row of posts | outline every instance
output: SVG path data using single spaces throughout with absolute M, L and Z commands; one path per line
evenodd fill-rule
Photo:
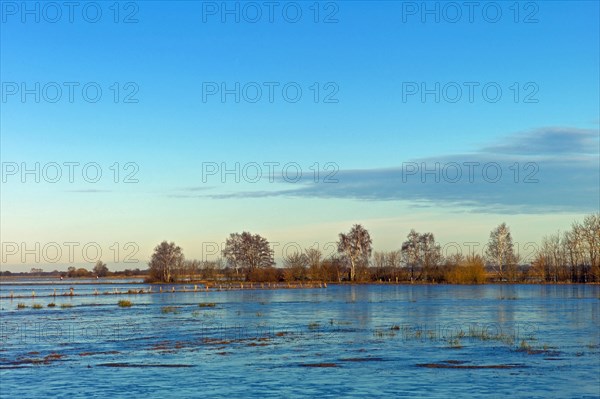
M 152 293 L 152 286 L 146 291 L 140 290 L 133 293 L 139 294 L 148 293 Z M 289 283 L 287 283 L 287 288 L 301 288 L 305 287 L 300 282 L 298 286 L 293 286 Z M 130 292 L 122 292 L 117 288 L 113 288 L 113 294 L 132 293 Z M 74 296 L 74 288 L 71 287 L 69 290 L 68 296 Z M 275 285 L 271 286 L 271 283 L 267 283 L 267 288 L 282 288 Z M 327 283 L 319 283 L 319 288 L 327 288 Z M 218 286 L 218 291 L 222 291 L 224 289 L 220 283 Z M 249 282 L 249 289 L 254 289 L 254 284 Z M 196 292 L 198 291 L 198 285 L 194 285 L 193 291 Z M 10 298 L 13 299 L 14 297 L 14 292 L 10 290 Z M 175 286 L 171 286 L 171 291 L 172 293 L 176 292 Z M 57 296 L 56 288 L 55 287 L 52 296 L 55 297 Z M 240 282 L 239 288 L 244 290 L 244 284 Z M 265 284 L 261 282 L 260 286 L 261 290 L 265 288 Z M 163 294 L 163 286 L 159 287 L 159 292 Z M 94 291 L 94 295 L 99 295 L 97 287 Z M 209 285 L 205 285 L 205 291 L 208 292 L 209 290 Z M 36 295 L 35 291 L 32 291 L 32 297 L 35 299 Z M 187 292 L 187 287 L 183 285 L 183 292 Z M 225 289 L 236 289 L 230 285 Z M 306 288 L 310 288 L 312 286 L 307 283 Z

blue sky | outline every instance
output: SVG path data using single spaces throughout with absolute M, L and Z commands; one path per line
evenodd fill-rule
M 228 2 L 229 15 L 220 2 L 120 2 L 117 16 L 111 2 L 83 2 L 72 14 L 63 6 L 60 16 L 43 2 L 28 2 L 29 15 L 21 2 L 3 2 L 0 38 L 2 194 L 2 242 L 26 243 L 29 248 L 63 242 L 98 243 L 110 268 L 143 267 L 155 244 L 165 239 L 179 243 L 189 258 L 204 256 L 203 243 L 222 242 L 229 233 L 247 230 L 265 235 L 271 242 L 326 246 L 354 223 L 363 223 L 373 234 L 375 250 L 397 249 L 411 228 L 433 232 L 440 242 L 486 242 L 490 230 L 506 220 L 517 243 L 538 242 L 542 236 L 562 229 L 599 207 L 599 2 L 504 2 L 481 2 L 469 22 L 469 10 L 462 5 L 460 19 L 445 2 L 427 2 L 427 7 L 440 15 L 423 13 L 423 2 L 319 2 L 317 12 L 313 2 L 276 2 L 271 23 L 264 2 Z M 53 264 L 19 253 L 6 257 L 6 265 L 39 264 L 48 269 L 65 268 L 71 263 L 65 258 Z M 139 264 L 122 265 L 124 244 L 135 242 Z M 89 183 L 80 172 L 83 165 L 92 163 L 103 172 L 98 182 Z M 22 176 L 22 167 L 33 168 L 40 163 L 40 183 L 33 174 Z M 239 184 L 233 174 L 221 176 L 222 167 L 233 169 L 239 163 Z M 50 181 L 54 163 L 59 164 L 62 175 L 56 184 Z M 73 181 L 68 181 L 66 162 L 77 162 Z M 261 179 L 252 183 L 254 174 L 253 162 L 261 166 Z M 290 182 L 294 167 L 303 171 L 300 181 Z M 269 182 L 268 162 L 276 162 L 274 180 Z M 222 86 L 234 91 L 239 83 L 239 92 L 221 97 Z M 206 175 L 208 164 L 220 167 L 218 173 Z M 79 249 L 72 263 L 86 263 Z M 117 257 L 110 247 L 116 241 L 121 250 Z M 103 91 L 97 102 L 91 102 L 98 87 Z M 452 181 L 457 164 L 463 177 Z M 473 163 L 473 181 L 468 181 L 469 163 Z M 333 172 L 332 183 L 323 182 L 324 176 Z M 292 166 L 285 180 L 281 169 Z M 422 175 L 426 167 L 438 172 Z M 315 183 L 314 169 L 322 169 Z M 297 88 L 303 92 L 294 103 Z M 116 184 L 114 168 L 120 171 Z

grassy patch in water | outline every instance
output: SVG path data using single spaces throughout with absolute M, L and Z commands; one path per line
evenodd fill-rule
M 387 330 L 379 329 L 375 329 L 373 333 L 373 335 L 377 338 L 392 338 L 396 336 L 395 330 L 393 329 Z
M 307 364 L 301 364 L 298 366 L 303 367 L 322 368 L 329 368 L 338 367 L 340 366 L 334 363 L 309 363 Z
M 104 367 L 127 368 L 189 368 L 194 367 L 193 365 L 183 364 L 145 364 L 123 363 L 103 363 L 96 366 Z
M 519 346 L 515 351 L 520 352 L 530 355 L 534 355 L 543 354 L 549 356 L 556 356 L 560 355 L 560 352 L 556 350 L 556 347 L 552 347 L 546 344 L 541 347 L 535 348 L 531 345 L 525 340 L 522 340 Z
M 431 363 L 417 364 L 416 367 L 431 368 L 456 369 L 506 369 L 523 368 L 527 366 L 516 364 L 503 364 L 481 365 L 470 365 L 450 363 L 444 362 L 438 363 Z
M 118 306 L 121 307 L 131 307 L 133 305 L 131 301 L 127 300 L 119 300 L 118 302 Z

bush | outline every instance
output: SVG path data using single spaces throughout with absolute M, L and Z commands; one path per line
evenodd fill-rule
M 466 260 L 459 262 L 461 263 L 447 265 L 445 274 L 445 278 L 448 283 L 461 284 L 481 284 L 485 282 L 485 268 L 483 260 L 479 255 L 466 257 Z
M 248 273 L 247 280 L 251 282 L 277 282 L 284 277 L 279 275 L 283 273 L 275 267 L 264 267 L 262 268 L 257 268 Z
M 133 305 L 131 301 L 127 300 L 119 300 L 118 302 L 118 306 L 121 307 L 131 307 Z

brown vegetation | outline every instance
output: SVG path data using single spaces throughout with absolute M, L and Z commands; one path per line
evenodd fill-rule
M 420 233 L 412 229 L 403 242 L 398 242 L 398 249 L 387 252 L 376 251 L 372 254 L 371 239 L 368 231 L 360 225 L 354 225 L 348 234 L 340 233 L 336 253 L 326 258 L 319 249 L 309 248 L 285 255 L 283 259 L 283 268 L 274 267 L 274 254 L 268 241 L 259 235 L 246 232 L 231 234 L 222 253 L 223 258 L 211 261 L 185 260 L 182 249 L 173 243 L 163 242 L 156 247 L 147 271 L 128 271 L 133 273 L 149 275 L 147 282 L 202 282 L 215 281 L 214 286 L 235 282 L 248 282 L 261 283 L 261 288 L 270 288 L 270 284 L 283 282 L 300 286 L 312 282 L 322 283 L 329 282 L 429 283 L 478 284 L 489 282 L 557 283 L 561 282 L 584 283 L 600 283 L 600 212 L 586 216 L 582 222 L 574 222 L 570 231 L 544 237 L 539 248 L 534 243 L 521 249 L 533 254 L 532 262 L 525 262 L 514 248 L 509 227 L 503 222 L 491 231 L 485 250 L 480 256 L 470 252 L 467 256 L 443 254 L 432 232 Z M 71 267 L 67 273 L 68 277 L 87 277 L 94 275 L 85 269 Z M 96 274 L 115 275 L 119 273 L 110 273 L 102 262 L 98 261 L 94 270 Z M 7 271 L 3 271 L 2 276 L 13 275 Z

